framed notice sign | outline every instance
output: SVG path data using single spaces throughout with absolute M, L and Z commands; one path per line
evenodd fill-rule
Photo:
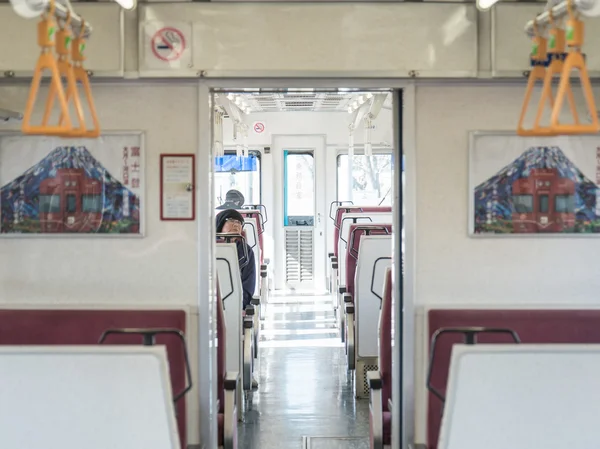
M 160 176 L 161 180 L 161 220 L 183 221 L 195 219 L 195 156 L 192 154 L 161 154 Z

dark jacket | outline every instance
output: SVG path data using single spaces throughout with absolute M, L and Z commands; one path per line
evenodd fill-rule
M 255 257 L 252 249 L 249 245 L 245 244 L 247 248 L 248 263 L 241 269 L 241 278 L 243 289 L 243 307 L 244 309 L 250 304 L 251 300 L 255 293 L 256 281 L 256 270 Z M 238 254 L 238 259 L 240 263 L 244 262 L 244 250 L 243 248 L 244 242 L 238 240 L 236 243 Z

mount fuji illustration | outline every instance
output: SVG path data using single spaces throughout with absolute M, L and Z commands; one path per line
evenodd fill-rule
M 63 146 L 56 148 L 43 159 L 7 184 L 0 188 L 0 206 L 1 210 L 0 225 L 0 233 L 32 233 L 39 229 L 39 203 L 40 185 L 46 179 L 56 177 L 59 169 L 83 169 L 86 178 L 98 181 L 103 186 L 102 205 L 102 227 L 92 232 L 111 233 L 128 233 L 132 232 L 131 228 L 139 229 L 139 198 L 119 181 L 97 160 L 90 153 L 85 147 Z M 115 226 L 116 223 L 127 221 L 127 226 Z M 128 208 L 124 206 L 123 198 L 128 198 Z M 128 212 L 124 215 L 124 209 Z
M 572 180 L 575 184 L 575 228 L 573 232 L 591 232 L 584 229 L 590 225 L 597 226 L 598 215 L 596 213 L 596 192 L 600 189 L 595 183 L 586 177 L 565 155 L 559 147 L 545 147 L 538 146 L 530 148 L 511 163 L 504 167 L 497 173 L 479 185 L 474 190 L 474 205 L 475 233 L 488 232 L 507 232 L 498 229 L 495 231 L 491 229 L 487 220 L 490 214 L 494 217 L 494 221 L 504 223 L 510 227 L 513 212 L 512 191 L 513 184 L 516 180 L 528 177 L 533 169 L 555 169 L 560 177 Z

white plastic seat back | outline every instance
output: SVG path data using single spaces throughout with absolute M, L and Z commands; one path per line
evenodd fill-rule
M 71 346 L 46 345 L 42 346 L 0 346 L 0 448 L 89 449 L 180 449 L 166 351 L 164 346 L 153 347 L 116 345 Z
M 356 223 L 373 224 L 384 224 L 392 222 L 392 214 L 388 212 L 384 213 L 365 212 L 361 213 L 352 213 L 342 214 L 342 219 L 340 227 L 340 238 L 338 244 L 339 285 L 348 285 L 345 278 L 346 274 L 346 259 L 347 245 L 349 241 L 351 225 Z
M 223 304 L 226 328 L 227 349 L 226 360 L 226 370 L 231 371 L 242 372 L 242 340 L 243 336 L 242 327 L 242 317 L 243 295 L 237 249 L 235 243 L 216 243 L 216 261 L 220 292 Z
M 246 234 L 246 243 L 252 248 L 254 255 L 256 271 L 256 283 L 257 289 L 260 284 L 260 260 L 261 250 L 259 242 L 258 232 L 257 219 L 253 217 L 245 217 L 245 222 L 243 228 Z
M 438 445 L 438 449 L 533 449 L 596 448 L 600 439 L 600 427 L 597 420 L 600 415 L 600 345 L 580 344 L 479 344 L 479 345 L 453 345 L 442 425 Z
M 392 235 L 387 235 L 362 236 L 359 248 L 359 255 L 355 277 L 355 295 L 354 300 L 356 329 L 357 353 L 358 357 L 378 357 L 378 326 L 386 272 L 387 268 L 391 266 L 392 258 Z

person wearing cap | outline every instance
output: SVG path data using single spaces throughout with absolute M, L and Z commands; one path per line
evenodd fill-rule
M 243 311 L 250 304 L 255 291 L 256 283 L 256 268 L 254 254 L 252 249 L 243 239 L 237 239 L 236 242 L 238 257 L 238 262 L 244 258 L 244 244 L 246 247 L 248 262 L 244 267 L 241 267 L 241 277 L 243 292 Z M 244 219 L 239 211 L 232 209 L 228 209 L 219 213 L 216 218 L 216 232 L 226 234 L 235 234 L 242 235 Z M 253 377 L 252 382 L 252 388 L 258 388 L 258 381 Z
M 251 247 L 245 241 L 238 239 L 236 243 L 238 254 L 238 261 L 245 257 L 244 244 L 246 247 L 248 262 L 241 270 L 241 277 L 243 288 L 243 310 L 249 305 L 255 292 L 256 282 L 256 269 L 254 253 Z M 227 209 L 217 215 L 216 220 L 216 232 L 227 234 L 242 234 L 244 219 L 239 211 L 232 209 Z
M 225 202 L 220 206 L 215 209 L 239 209 L 244 205 L 245 199 L 243 195 L 240 191 L 234 189 L 230 189 L 226 194 Z

